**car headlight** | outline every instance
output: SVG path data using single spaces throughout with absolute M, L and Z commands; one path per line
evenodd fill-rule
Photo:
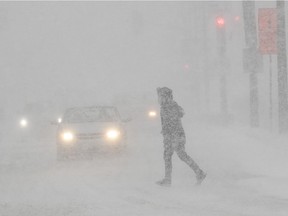
M 112 130 L 108 130 L 106 134 L 106 137 L 111 140 L 115 140 L 119 138 L 120 134 L 119 130 L 111 129 Z
M 61 138 L 62 136 L 62 140 L 66 142 L 70 142 L 74 140 L 74 134 L 71 132 L 69 131 L 65 131 L 67 132 L 63 132 Z
M 154 118 L 158 115 L 157 114 L 155 111 L 151 111 L 148 113 L 149 117 Z
M 27 127 L 28 123 L 28 121 L 27 120 L 23 118 L 24 119 L 21 119 L 19 123 L 22 128 L 23 128 Z

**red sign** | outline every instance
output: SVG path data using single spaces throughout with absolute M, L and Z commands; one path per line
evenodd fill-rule
M 276 8 L 261 8 L 263 9 L 258 9 L 258 22 L 259 42 L 259 49 L 262 54 L 276 54 L 277 52 L 277 12 Z

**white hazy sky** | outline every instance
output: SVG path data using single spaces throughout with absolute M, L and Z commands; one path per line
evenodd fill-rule
M 210 101 L 210 110 L 218 112 L 220 104 L 219 93 L 219 78 L 217 74 L 217 50 L 214 19 L 216 15 L 215 11 L 222 5 L 227 20 L 237 14 L 241 16 L 241 2 L 232 1 L 223 3 L 214 1 L 210 2 L 116 2 L 61 2 L 0 2 L 0 55 L 1 83 L 0 87 L 3 104 L 9 107 L 18 106 L 20 110 L 24 103 L 40 102 L 49 100 L 55 103 L 64 103 L 64 107 L 73 105 L 109 103 L 116 94 L 133 93 L 140 94 L 150 91 L 152 95 L 156 95 L 155 88 L 159 86 L 169 86 L 175 91 L 175 97 L 180 104 L 186 103 L 185 108 L 203 110 L 203 106 L 207 106 L 207 97 Z M 227 60 L 230 64 L 227 70 L 227 88 L 229 104 L 229 109 L 241 118 L 248 115 L 245 111 L 249 112 L 249 82 L 247 74 L 243 74 L 242 63 L 242 50 L 245 45 L 243 26 L 237 26 L 227 22 Z M 264 73 L 259 76 L 263 85 L 259 91 L 264 97 L 259 101 L 268 107 L 267 89 L 268 79 Z M 256 7 L 271 7 L 273 2 L 257 2 Z M 207 38 L 203 38 L 203 26 L 206 26 Z M 203 5 L 207 5 L 206 18 L 203 14 Z M 205 89 L 210 84 L 208 97 Z M 206 57 L 202 55 L 206 45 Z M 189 68 L 185 69 L 187 63 Z
M 97 92 L 108 96 L 121 91 L 153 90 L 159 85 L 175 83 L 176 78 L 180 83 L 185 80 L 185 76 L 179 76 L 179 71 L 183 69 L 184 61 L 179 61 L 180 44 L 185 26 L 181 25 L 183 18 L 181 14 L 185 11 L 185 3 L 171 2 L 167 3 L 155 2 L 151 3 L 147 2 L 138 3 L 133 2 L 6 2 L 0 2 L 1 22 L 1 55 L 2 81 L 5 81 L 5 89 L 18 99 L 24 97 L 34 100 L 50 97 L 56 92 L 67 91 L 72 96 L 82 91 L 92 91 L 97 97 Z M 17 91 L 13 90 L 17 85 Z

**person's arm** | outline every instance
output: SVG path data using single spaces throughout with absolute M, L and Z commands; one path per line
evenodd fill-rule
M 161 132 L 159 133 L 163 134 L 164 130 L 164 125 L 163 112 L 161 108 L 160 112 L 161 122 Z
M 183 108 L 182 107 L 178 105 L 178 107 L 179 117 L 182 118 L 183 117 L 185 113 Z

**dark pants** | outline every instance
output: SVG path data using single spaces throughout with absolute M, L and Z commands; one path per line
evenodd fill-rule
M 201 171 L 201 170 L 195 161 L 186 153 L 185 148 L 186 139 L 185 136 L 169 135 L 164 135 L 164 151 L 165 171 L 165 178 L 170 179 L 171 179 L 172 171 L 172 158 L 174 151 L 177 153 L 178 157 L 188 165 L 196 174 L 197 176 Z

